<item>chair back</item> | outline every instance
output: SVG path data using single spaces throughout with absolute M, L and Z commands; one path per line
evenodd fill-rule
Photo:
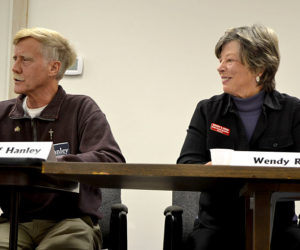
M 121 204 L 121 190 L 119 189 L 101 188 L 102 196 L 102 204 L 99 210 L 103 217 L 99 222 L 99 223 L 103 238 L 103 244 L 102 248 L 112 250 L 127 250 L 127 217 L 128 209 L 125 205 Z
M 182 228 L 183 226 L 182 235 L 182 239 L 184 245 L 189 235 L 193 230 L 194 224 L 196 219 L 198 218 L 199 204 L 200 192 L 188 191 L 173 191 L 172 194 L 172 204 L 178 206 L 179 206 L 183 209 L 182 220 Z

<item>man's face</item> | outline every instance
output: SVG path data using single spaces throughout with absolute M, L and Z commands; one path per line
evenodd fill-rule
M 29 37 L 21 40 L 15 45 L 14 56 L 13 55 L 14 63 L 12 69 L 14 76 L 15 87 L 14 88 L 15 93 L 28 95 L 30 97 L 37 97 L 45 90 L 46 90 L 51 78 L 49 73 L 50 73 L 51 64 L 43 57 L 41 47 L 42 46 L 40 42 L 33 38 Z

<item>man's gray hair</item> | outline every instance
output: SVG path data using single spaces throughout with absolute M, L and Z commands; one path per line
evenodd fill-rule
M 18 44 L 21 40 L 30 37 L 35 39 L 39 41 L 42 45 L 42 50 L 41 52 L 45 58 L 45 59 L 50 61 L 53 60 L 61 62 L 61 66 L 56 78 L 58 80 L 62 79 L 65 72 L 68 68 L 74 64 L 76 57 L 76 53 L 73 48 L 70 44 L 67 39 L 57 32 L 56 31 L 44 28 L 25 28 L 18 31 L 14 37 L 13 42 L 14 45 Z

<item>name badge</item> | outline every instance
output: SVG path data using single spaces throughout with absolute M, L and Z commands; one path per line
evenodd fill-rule
M 68 142 L 65 142 L 56 144 L 52 145 L 54 146 L 54 151 L 56 156 L 60 156 L 69 154 L 69 144 Z
M 230 129 L 214 123 L 211 123 L 210 129 L 213 131 L 220 133 L 224 135 L 229 136 L 230 134 Z

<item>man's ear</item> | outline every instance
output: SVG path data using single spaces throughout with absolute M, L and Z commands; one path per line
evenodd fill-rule
M 49 64 L 49 76 L 53 76 L 56 77 L 59 72 L 61 66 L 61 62 L 59 61 L 51 61 Z

